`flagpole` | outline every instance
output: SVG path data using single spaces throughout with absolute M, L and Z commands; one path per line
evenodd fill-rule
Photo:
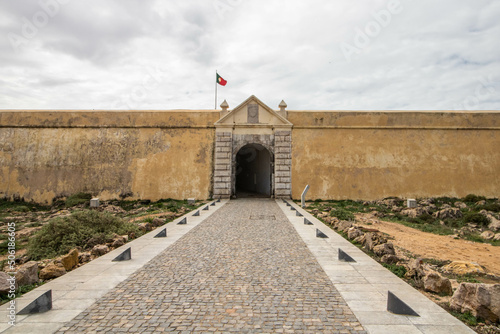
M 214 108 L 216 111 L 217 107 L 217 71 L 216 69 L 216 74 L 215 89 L 215 106 Z

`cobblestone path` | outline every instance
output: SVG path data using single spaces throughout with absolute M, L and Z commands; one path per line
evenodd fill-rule
M 274 201 L 267 199 L 239 199 L 231 201 L 122 283 L 62 328 L 59 332 L 171 332 L 180 333 L 203 332 L 277 333 L 366 333 L 361 326 L 318 263 Z

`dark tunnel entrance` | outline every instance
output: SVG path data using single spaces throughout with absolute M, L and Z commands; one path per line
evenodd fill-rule
M 257 144 L 247 144 L 240 149 L 236 155 L 236 183 L 235 188 L 237 197 L 270 197 L 272 194 L 272 158 L 270 153 L 264 146 Z

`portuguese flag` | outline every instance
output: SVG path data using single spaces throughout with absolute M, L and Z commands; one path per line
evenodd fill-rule
M 224 86 L 227 84 L 227 81 L 220 76 L 220 75 L 216 73 L 216 82 L 221 85 Z

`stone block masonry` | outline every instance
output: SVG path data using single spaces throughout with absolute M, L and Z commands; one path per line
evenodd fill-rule
M 291 198 L 291 174 L 292 158 L 291 151 L 292 153 L 291 131 L 276 131 L 274 139 L 275 139 L 275 177 L 275 198 Z
M 214 181 L 214 189 L 213 198 L 229 198 L 231 194 L 231 164 L 232 156 L 231 158 L 232 146 L 232 132 L 216 132 L 215 145 L 215 166 L 213 183 Z

